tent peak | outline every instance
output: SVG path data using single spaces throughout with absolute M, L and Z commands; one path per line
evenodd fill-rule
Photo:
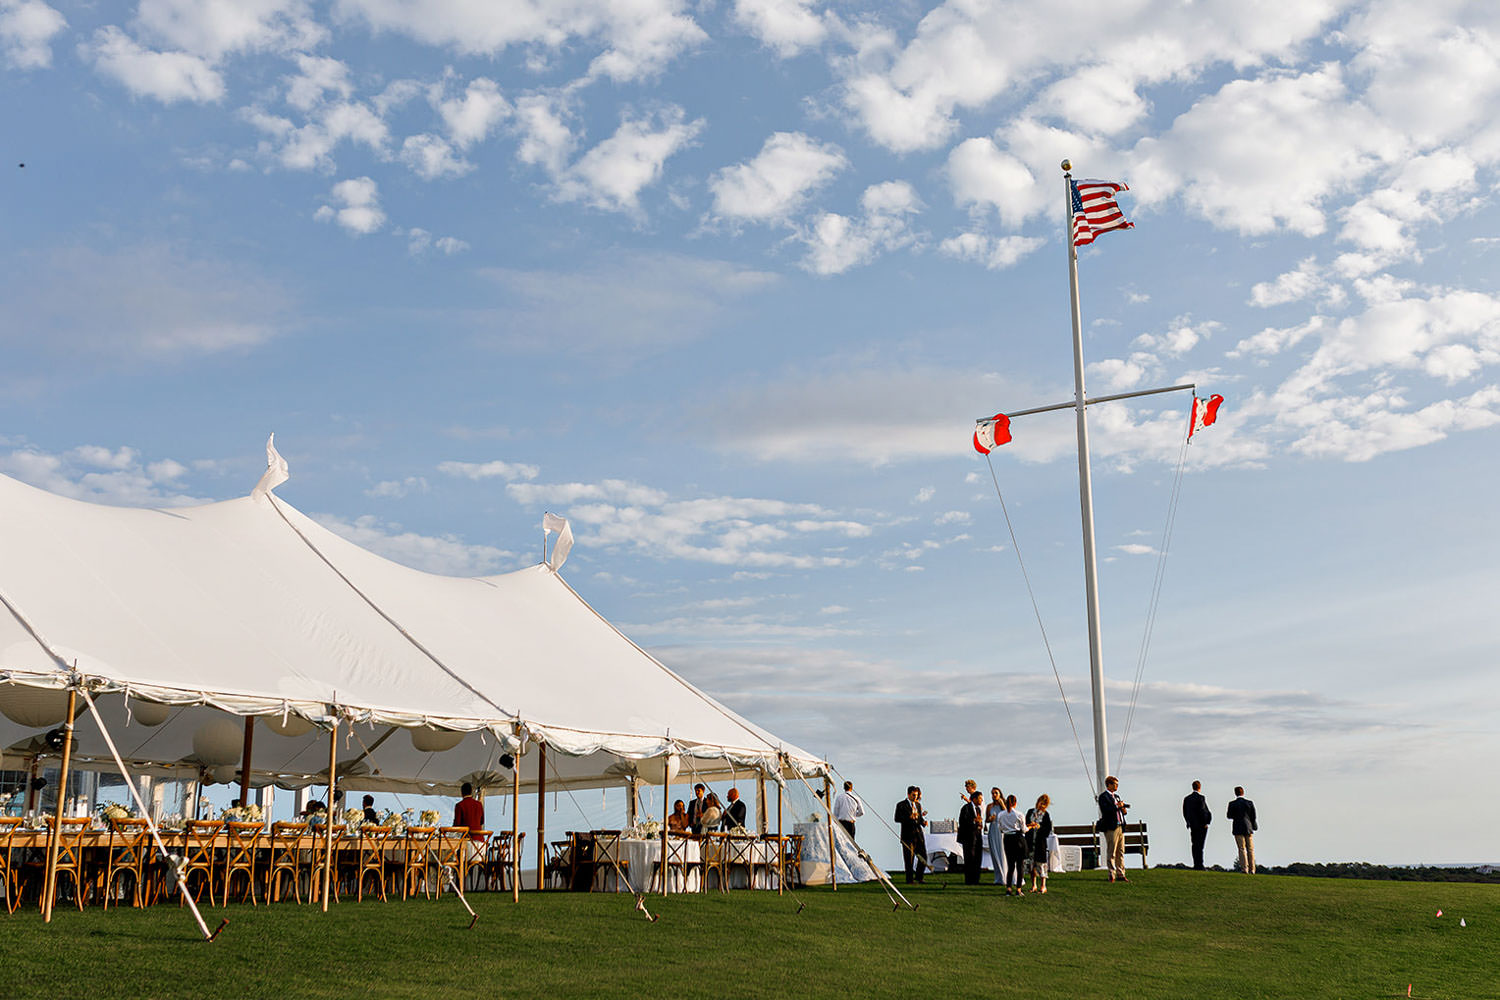
M 274 446 L 274 431 L 268 438 L 266 445 L 267 468 L 252 492 L 251 497 L 269 496 L 275 488 L 289 479 L 289 471 L 287 463 Z

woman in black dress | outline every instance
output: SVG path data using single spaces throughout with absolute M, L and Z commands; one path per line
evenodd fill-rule
M 1027 836 L 1029 841 L 1031 857 L 1032 881 L 1031 892 L 1045 893 L 1049 858 L 1048 843 L 1053 827 L 1049 813 L 1050 797 L 1043 793 L 1026 816 Z M 1037 884 L 1040 879 L 1040 890 Z

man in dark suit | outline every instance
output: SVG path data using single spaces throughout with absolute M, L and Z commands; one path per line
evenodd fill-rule
M 1232 822 L 1232 833 L 1238 849 L 1238 862 L 1241 870 L 1248 874 L 1255 874 L 1255 864 L 1253 842 L 1253 835 L 1258 828 L 1255 808 L 1253 802 L 1245 798 L 1243 787 L 1236 786 L 1235 791 L 1236 798 L 1228 805 L 1227 816 Z
M 731 788 L 728 793 L 729 805 L 725 810 L 722 822 L 722 829 L 727 832 L 743 831 L 746 827 L 746 803 L 741 799 L 737 788 Z
M 703 833 L 701 816 L 706 806 L 705 792 L 706 788 L 704 784 L 696 783 L 693 788 L 694 796 L 687 806 L 687 812 L 689 829 L 695 836 L 699 836 Z
M 1194 870 L 1204 870 L 1203 852 L 1209 825 L 1211 821 L 1211 812 L 1201 791 L 1201 782 L 1196 780 L 1192 782 L 1192 791 L 1183 801 L 1183 817 L 1190 834 Z
M 1113 775 L 1105 778 L 1105 788 L 1098 796 L 1100 818 L 1096 824 L 1096 830 L 1103 835 L 1105 846 L 1105 863 L 1108 870 L 1110 882 L 1128 882 L 1124 869 L 1123 830 L 1125 814 L 1129 807 L 1123 802 L 1118 794 L 1118 780 Z
M 925 813 L 920 804 L 920 789 L 916 786 L 908 786 L 907 797 L 899 802 L 895 809 L 894 820 L 898 823 L 904 862 L 906 883 L 923 882 L 927 861 L 924 828 L 927 824 Z
M 962 850 L 964 861 L 964 876 L 965 884 L 976 885 L 980 882 L 981 862 L 981 847 L 983 836 L 983 807 L 981 793 L 976 790 L 970 794 L 969 802 L 963 806 L 960 812 L 957 827 L 957 837 Z

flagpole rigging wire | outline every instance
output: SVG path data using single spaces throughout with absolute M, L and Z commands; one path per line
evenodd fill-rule
M 1035 595 L 1013 527 L 990 455 L 985 454 L 1012 543 L 1028 592 L 1043 641 L 1054 675 L 1091 792 L 1091 797 L 1096 797 L 1097 793 L 1088 764 L 1087 757 L 1083 749 L 1063 686 Z
M 1124 758 L 1142 684 L 1144 669 L 1148 656 L 1161 596 L 1166 564 L 1178 509 L 1190 435 L 1185 435 L 1181 447 L 1158 554 L 1158 559 L 1152 592 L 1144 625 L 1130 701 L 1123 730 L 1119 755 L 1115 767 L 1117 775 L 1122 771 Z M 1190 408 L 1189 423 L 1193 420 Z

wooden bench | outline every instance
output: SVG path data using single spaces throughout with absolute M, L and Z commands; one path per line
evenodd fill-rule
M 1082 848 L 1085 853 L 1084 868 L 1098 868 L 1099 837 L 1094 824 L 1071 826 L 1055 826 L 1053 832 L 1058 838 L 1059 846 L 1074 846 Z M 1149 843 L 1147 824 L 1143 822 L 1124 824 L 1124 854 L 1140 854 L 1142 860 L 1142 869 L 1146 868 Z

